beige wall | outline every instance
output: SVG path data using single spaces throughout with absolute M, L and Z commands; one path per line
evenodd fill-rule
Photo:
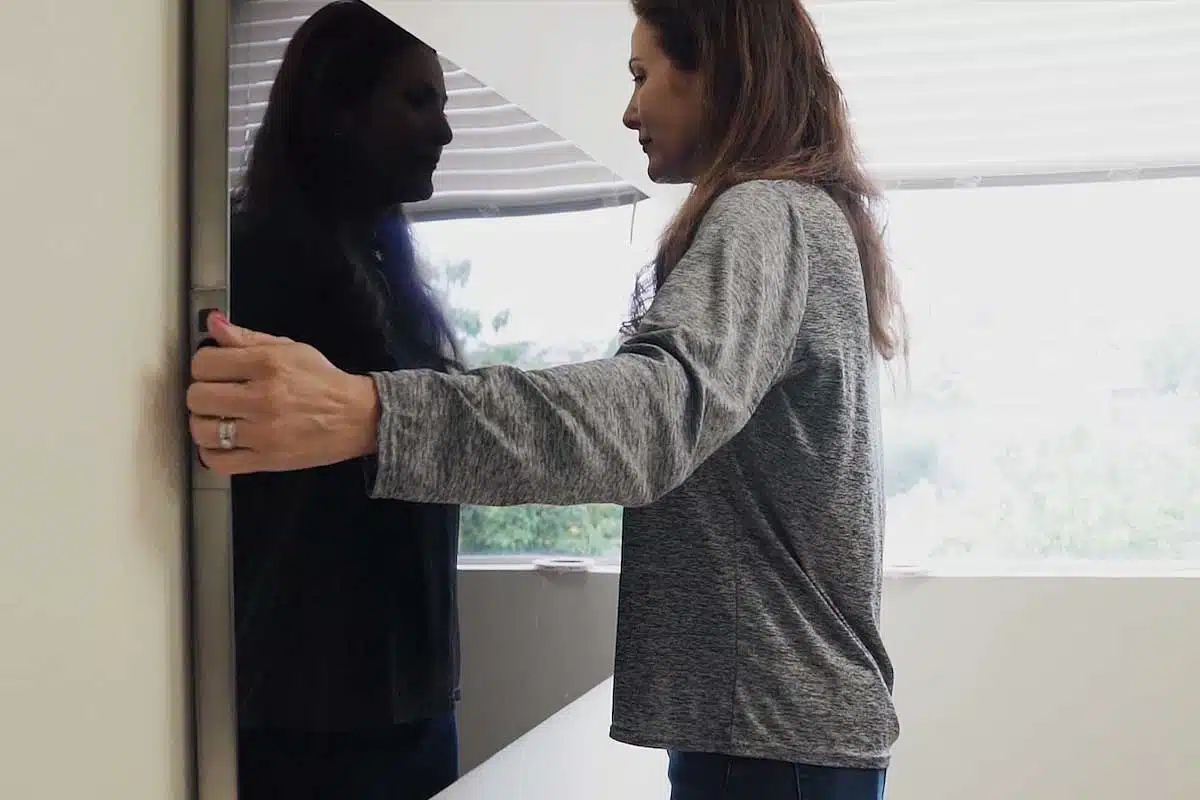
M 0 327 L 0 797 L 16 800 L 173 800 L 187 797 L 188 721 L 183 561 L 184 479 L 179 419 L 180 193 L 181 3 L 175 0 L 58 3 L 45 0 L 3 0 L 0 6 L 0 269 L 5 280 Z

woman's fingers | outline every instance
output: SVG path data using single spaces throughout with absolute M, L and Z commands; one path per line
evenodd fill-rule
M 192 378 L 197 381 L 232 382 L 251 380 L 269 375 L 274 368 L 273 349 L 279 345 L 265 345 L 243 348 L 202 347 L 193 355 L 191 366 Z
M 291 339 L 260 332 L 233 324 L 220 312 L 213 312 L 208 318 L 208 326 L 211 334 L 221 346 L 231 348 L 241 348 L 259 345 L 273 345 L 291 343 Z
M 266 471 L 270 471 L 270 467 L 259 453 L 251 449 L 222 450 L 218 449 L 206 449 L 202 448 L 199 452 L 200 460 L 207 469 L 219 475 L 229 476 Z
M 258 415 L 262 406 L 261 398 L 263 391 L 261 383 L 205 383 L 193 383 L 188 389 L 186 399 L 188 410 L 194 415 L 206 417 L 251 418 Z

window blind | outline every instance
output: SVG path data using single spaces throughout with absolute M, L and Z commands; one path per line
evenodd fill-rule
M 1111 179 L 1200 174 L 1200 1 L 963 3 L 928 0 L 881 2 L 830 1 L 809 3 L 833 69 L 846 94 L 861 152 L 877 178 L 891 188 Z
M 641 191 L 443 56 L 441 60 L 449 97 L 447 115 L 455 140 L 446 148 L 434 181 L 434 194 L 428 201 L 405 205 L 412 220 L 551 213 L 632 204 L 646 197 Z M 229 169 L 231 186 L 239 179 L 266 106 L 272 84 L 290 37 L 309 16 L 326 3 L 318 0 L 235 0 L 232 11 L 230 67 L 230 116 Z

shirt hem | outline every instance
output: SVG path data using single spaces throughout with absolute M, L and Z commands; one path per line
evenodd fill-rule
M 758 741 L 742 741 L 699 739 L 647 730 L 637 730 L 612 725 L 608 735 L 615 741 L 632 746 L 672 751 L 711 753 L 736 757 L 762 759 L 830 768 L 886 770 L 890 763 L 890 754 L 872 755 L 853 754 L 801 745 L 783 745 Z

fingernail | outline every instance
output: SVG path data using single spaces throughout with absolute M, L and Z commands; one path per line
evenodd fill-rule
M 209 319 L 210 323 L 215 323 L 223 325 L 228 325 L 229 322 L 223 312 L 214 310 L 210 315 Z

